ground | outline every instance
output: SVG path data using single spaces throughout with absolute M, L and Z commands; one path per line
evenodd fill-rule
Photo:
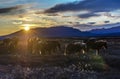
M 27 54 L 21 55 L 12 54 L 8 55 L 0 55 L 0 62 L 1 66 L 0 68 L 2 67 L 4 68 L 5 66 L 9 70 L 8 65 L 12 65 L 12 66 L 16 67 L 16 65 L 19 65 L 26 68 L 27 67 L 32 68 L 30 67 L 34 68 L 38 67 L 39 68 L 43 67 L 44 68 L 48 67 L 51 68 L 55 67 L 59 68 L 60 67 L 61 69 L 68 68 L 68 70 L 70 66 L 75 66 L 76 72 L 79 70 L 79 72 L 83 74 L 82 72 L 90 74 L 95 74 L 94 75 L 97 76 L 93 78 L 93 75 L 91 76 L 92 78 L 93 79 L 97 78 L 98 79 L 120 79 L 120 52 L 120 42 L 117 38 L 117 40 L 113 39 L 107 39 L 108 43 L 108 49 L 104 50 L 100 50 L 101 53 L 100 54 L 96 56 L 94 51 L 85 54 L 75 55 L 66 55 L 68 56 L 62 55 L 48 55 L 44 56 L 28 55 Z M 23 53 L 25 49 L 22 51 L 18 51 L 19 53 L 21 52 Z M 0 69 L 0 72 L 4 71 L 4 69 L 2 70 Z M 99 77 L 102 76 L 104 77 Z M 43 79 L 45 79 L 44 77 Z

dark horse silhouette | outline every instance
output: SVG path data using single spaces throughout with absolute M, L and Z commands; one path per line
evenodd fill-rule
M 15 52 L 16 49 L 17 51 L 18 38 L 14 38 L 16 37 L 12 38 L 7 38 L 3 40 L 0 41 L 0 54 L 7 54 Z
M 28 42 L 28 49 L 31 54 L 44 55 L 48 55 L 49 54 L 50 55 L 60 50 L 60 43 L 57 41 L 49 41 L 38 39 L 40 38 L 36 39 L 35 38 L 33 39 L 29 39 Z
M 59 51 L 61 47 L 60 46 L 59 42 L 57 41 L 47 41 L 39 43 L 39 50 L 43 56 L 45 53 L 46 55 L 49 54 L 49 55 L 54 54 Z
M 71 43 L 67 45 L 65 53 L 68 54 L 74 54 L 78 52 L 79 53 L 83 53 L 84 54 L 85 53 L 86 45 L 82 43 Z
M 96 50 L 96 55 L 98 55 L 101 48 L 102 49 L 107 49 L 107 42 L 102 40 L 95 40 L 97 41 L 93 40 L 95 41 L 87 41 L 86 43 L 87 47 L 87 51 L 92 50 L 90 49 L 95 50 Z

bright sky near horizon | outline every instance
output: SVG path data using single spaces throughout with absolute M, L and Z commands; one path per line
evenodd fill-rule
M 114 24 L 120 23 L 120 5 L 120 0 L 0 0 L 0 35 L 5 35 L 19 30 L 26 26 L 24 25 L 28 25 L 31 27 L 29 28 L 43 27 L 47 27 L 58 26 L 63 25 L 72 27 L 77 28 L 83 31 L 100 28 L 106 28 L 113 27 L 108 25 L 113 25 L 114 28 Z

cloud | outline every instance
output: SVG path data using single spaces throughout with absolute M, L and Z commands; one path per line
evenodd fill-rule
M 25 2 L 27 0 L 0 0 L 0 5 L 11 5 L 9 4 L 19 3 L 24 1 Z
M 120 4 L 120 0 L 81 0 L 83 1 L 72 2 L 74 3 L 60 4 L 53 6 L 55 7 L 50 8 L 45 11 L 47 13 L 54 13 L 58 12 L 73 11 L 81 11 L 85 10 L 90 11 L 94 13 L 95 12 L 109 12 L 115 10 L 120 9 L 120 5 L 118 4 Z
M 100 16 L 99 14 L 92 13 L 88 13 L 86 14 L 82 14 L 78 15 L 78 17 L 83 18 L 87 18 L 91 17 Z
M 111 22 L 109 21 L 104 21 L 105 24 L 106 22 L 106 24 Z
M 0 4 L 11 3 L 18 1 L 16 0 L 0 0 Z
M 0 14 L 7 15 L 19 14 L 24 13 L 27 9 L 31 7 L 31 4 L 25 4 L 21 5 L 18 5 L 10 7 L 4 8 L 0 8 Z
M 88 31 L 96 28 L 95 26 L 93 29 L 93 25 L 84 24 L 80 24 L 78 25 L 74 25 L 73 27 L 78 29 L 82 31 Z
M 73 27 L 78 29 L 82 31 L 89 31 L 95 29 L 104 29 L 102 28 L 107 29 L 114 27 L 116 27 L 120 26 L 120 23 L 109 23 L 111 24 L 107 24 L 97 25 L 93 25 L 85 24 L 81 24 L 74 26 Z
M 66 18 L 70 17 L 72 16 L 63 16 L 61 17 Z
M 96 24 L 96 22 L 88 22 L 88 24 L 92 25 Z
M 54 13 L 52 14 L 45 14 L 48 16 L 59 16 L 59 14 Z
M 2 13 L 6 13 L 10 12 L 14 10 L 16 10 L 20 8 L 20 6 L 14 6 L 14 7 L 2 8 L 0 8 L 0 15 Z

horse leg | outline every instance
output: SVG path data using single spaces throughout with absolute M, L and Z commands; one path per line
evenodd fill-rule
M 100 50 L 96 50 L 96 55 L 98 55 L 99 51 Z
M 67 55 L 65 51 L 64 53 L 65 57 Z
M 82 53 L 85 54 L 85 50 L 83 49 L 82 48 Z
M 65 47 L 64 54 L 66 57 L 67 52 L 66 48 Z
M 39 51 L 39 55 L 41 55 L 41 51 Z

